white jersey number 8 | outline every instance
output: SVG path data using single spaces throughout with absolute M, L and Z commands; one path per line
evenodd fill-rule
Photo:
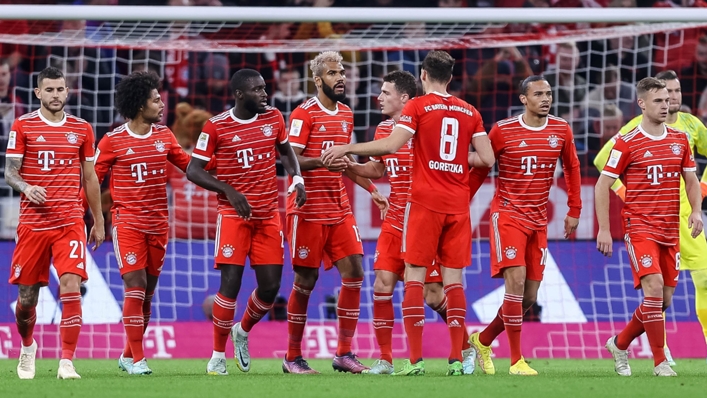
M 440 149 L 440 158 L 445 161 L 453 161 L 456 157 L 459 129 L 459 123 L 457 119 L 449 117 L 442 118 Z M 451 129 L 451 133 L 447 132 Z

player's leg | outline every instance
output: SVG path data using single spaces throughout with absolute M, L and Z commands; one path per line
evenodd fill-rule
M 82 324 L 82 312 L 80 287 L 82 283 L 88 279 L 86 271 L 85 258 L 86 233 L 84 224 L 81 222 L 57 231 L 56 239 L 51 246 L 55 267 L 59 277 L 60 291 L 60 300 L 62 304 L 62 315 L 60 327 L 60 337 L 62 345 L 61 361 L 58 368 L 57 377 L 63 379 L 81 378 L 74 369 L 72 361 L 76 348 Z
M 697 317 L 702 327 L 706 342 L 707 340 L 707 269 L 701 269 L 699 270 L 694 270 L 690 271 L 691 276 L 695 289 L 695 305 Z
M 15 314 L 17 329 L 22 341 L 17 372 L 19 379 L 33 379 L 35 375 L 35 362 L 37 350 L 37 344 L 33 337 L 33 333 L 36 320 L 36 309 L 40 287 L 48 285 L 49 279 L 51 231 L 35 232 L 20 224 L 17 229 L 17 241 L 11 264 L 9 283 L 19 286 Z
M 701 325 L 706 342 L 707 340 L 707 241 L 705 240 L 704 231 L 694 239 L 691 236 L 691 229 L 687 227 L 687 220 L 691 211 L 690 207 L 686 210 L 684 215 L 682 211 L 684 207 L 681 207 L 680 240 L 680 255 L 681 253 L 680 268 L 681 271 L 689 271 L 695 290 L 695 308 L 697 317 Z
M 644 311 L 644 325 L 650 346 L 654 356 L 654 375 L 659 376 L 678 376 L 671 367 L 665 355 L 664 347 L 665 337 L 665 320 L 663 316 L 664 311 L 671 305 L 674 291 L 679 279 L 679 274 L 681 258 L 678 245 L 669 246 L 659 245 L 659 253 L 658 261 L 660 269 L 660 274 L 650 275 L 642 278 L 642 286 L 644 290 L 645 299 L 649 298 L 649 293 L 646 293 L 646 288 L 655 289 L 656 291 L 651 291 L 650 295 L 659 294 L 662 299 L 659 317 L 652 308 Z M 644 282 L 649 277 L 653 277 L 654 281 L 649 283 L 648 281 Z M 654 305 L 657 305 L 657 300 L 654 300 Z
M 391 374 L 394 372 L 392 352 L 392 339 L 394 323 L 394 308 L 392 300 L 396 283 L 401 279 L 397 273 L 380 269 L 381 263 L 387 261 L 379 255 L 374 264 L 375 279 L 373 289 L 373 325 L 375 337 L 380 349 L 380 356 L 365 373 L 372 374 Z M 404 264 L 398 257 L 395 261 L 402 264 L 404 273 Z
M 363 249 L 357 226 L 353 215 L 348 215 L 343 221 L 330 227 L 329 232 L 325 237 L 324 251 L 337 269 L 341 277 L 341 288 L 339 294 L 337 306 L 337 318 L 339 329 L 337 350 L 332 365 L 335 370 L 354 373 L 359 373 L 370 368 L 361 363 L 351 351 L 351 345 L 356 329 L 360 312 L 360 294 L 364 274 L 362 264 Z
M 302 358 L 301 345 L 307 318 L 307 310 L 309 298 L 318 278 L 322 256 L 323 244 L 322 235 L 327 232 L 328 227 L 320 224 L 311 223 L 301 220 L 298 215 L 288 215 L 287 222 L 288 237 L 291 260 L 293 265 L 294 275 L 293 287 L 287 304 L 288 322 L 288 347 L 286 355 L 283 361 L 283 373 L 306 374 L 320 373 L 308 366 L 308 362 Z

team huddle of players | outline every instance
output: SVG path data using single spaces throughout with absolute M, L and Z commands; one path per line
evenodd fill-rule
M 579 164 L 570 125 L 549 113 L 553 98 L 550 84 L 541 76 L 529 76 L 520 85 L 520 98 L 526 112 L 497 122 L 487 135 L 477 109 L 446 92 L 455 60 L 445 51 L 430 51 L 423 61 L 420 79 L 424 95 L 417 96 L 417 83 L 412 74 L 396 70 L 385 76 L 379 97 L 382 113 L 390 118 L 377 126 L 374 142 L 351 144 L 354 114 L 344 103 L 346 74 L 339 54 L 328 50 L 309 62 L 318 94 L 294 109 L 287 126 L 280 111 L 269 106 L 265 82 L 257 71 L 243 68 L 234 74 L 230 83 L 236 106 L 208 120 L 190 155 L 182 149 L 169 129 L 157 124 L 164 114 L 157 75 L 135 71 L 116 86 L 116 109 L 128 121 L 105 136 L 95 151 L 91 124 L 62 111 L 68 94 L 62 71 L 50 67 L 40 73 L 35 91 L 42 108 L 17 119 L 10 133 L 5 177 L 10 186 L 22 193 L 18 239 L 9 282 L 19 287 L 15 319 L 23 341 L 17 370 L 19 378 L 34 379 L 37 344 L 33 337 L 39 288 L 48 284 L 51 257 L 60 279 L 62 353 L 57 378 L 80 378 L 72 363 L 81 325 L 80 284 L 86 280 L 84 211 L 90 206 L 94 224 L 87 242 L 100 245 L 105 238 L 98 184 L 111 172 L 114 253 L 124 282 L 123 322 L 128 340 L 118 366 L 130 374 L 152 374 L 143 352 L 143 335 L 150 319 L 152 297 L 163 265 L 168 240 L 167 161 L 184 170 L 190 181 L 219 195 L 214 261 L 222 279 L 213 306 L 213 354 L 206 367 L 209 375 L 227 375 L 225 348 L 230 336 L 238 369 L 250 371 L 248 336 L 256 323 L 271 309 L 279 290 L 285 254 L 290 257 L 296 275 L 287 306 L 288 348 L 282 366 L 284 373 L 317 374 L 303 357 L 301 347 L 310 296 L 323 261 L 325 271 L 336 266 L 342 281 L 337 305 L 338 343 L 332 367 L 350 373 L 417 375 L 425 374 L 422 347 L 425 302 L 446 321 L 451 338 L 448 375 L 472 374 L 477 366 L 486 374 L 495 374 L 490 345 L 505 330 L 511 349 L 510 375 L 537 375 L 520 353 L 523 314 L 535 303 L 547 256 L 547 201 L 559 161 L 567 183 L 568 207 L 563 234 L 568 238 L 578 226 L 581 209 Z M 633 339 L 645 332 L 654 355 L 656 376 L 675 376 L 664 341 L 664 311 L 677 284 L 682 242 L 701 236 L 700 254 L 706 252 L 700 210 L 701 195 L 692 149 L 693 137 L 664 123 L 676 112 L 664 78 L 645 78 L 636 86 L 643 119 L 613 139 L 596 189 L 596 209 L 599 222 L 597 249 L 608 256 L 614 247 L 609 230 L 609 189 L 620 177 L 623 184 L 625 239 L 637 288 L 642 288 L 646 298 L 624 330 L 606 343 L 619 375 L 631 375 L 626 349 Z M 491 210 L 491 277 L 504 278 L 506 293 L 497 317 L 481 332 L 467 335 L 463 271 L 472 257 L 469 203 L 495 164 L 499 170 Z M 374 260 L 373 324 L 381 356 L 369 367 L 361 363 L 350 349 L 360 312 L 360 292 L 363 280 L 362 243 L 342 179 L 344 174 L 370 193 L 384 218 Z M 400 367 L 392 366 L 393 292 L 397 281 L 404 281 L 403 320 L 410 354 Z M 235 308 L 247 257 L 258 279 L 241 320 L 234 324 Z M 278 153 L 289 178 L 286 225 L 283 230 L 277 208 L 276 159 Z M 379 193 L 371 180 L 387 174 L 392 188 L 388 199 Z M 371 159 L 358 164 L 352 154 Z

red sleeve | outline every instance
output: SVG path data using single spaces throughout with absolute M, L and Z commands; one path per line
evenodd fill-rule
M 691 171 L 696 172 L 697 170 L 693 153 L 688 140 L 687 137 L 684 137 L 685 144 L 687 149 L 684 151 L 683 156 L 682 163 L 682 167 L 684 171 Z
M 617 138 L 616 142 L 609 155 L 609 157 L 601 173 L 610 177 L 618 179 L 625 171 L 629 163 L 630 151 L 628 146 L 622 136 Z
M 213 124 L 209 119 L 202 129 L 192 153 L 192 157 L 208 162 L 211 160 L 217 148 L 218 134 Z
M 8 139 L 8 143 L 6 151 L 6 158 L 21 158 L 25 155 L 26 139 L 21 124 L 19 120 L 15 120 L 9 133 Z
M 377 140 L 382 138 L 382 133 L 380 125 L 379 124 L 376 128 L 373 140 Z M 376 162 L 383 162 L 383 158 L 380 156 L 375 156 L 373 157 L 369 157 L 370 160 Z
M 298 106 L 290 115 L 289 139 L 291 146 L 304 149 L 307 144 L 311 129 L 311 122 L 309 113 L 304 109 Z
M 580 165 L 576 151 L 576 147 L 572 131 L 568 124 L 566 131 L 563 149 L 561 153 L 564 176 L 567 185 L 568 203 L 569 210 L 567 215 L 574 218 L 579 218 L 581 213 L 582 204 L 581 199 L 581 178 Z
M 110 137 L 107 135 L 98 143 L 98 148 L 95 153 L 94 164 L 95 171 L 100 184 L 115 162 L 116 156 L 112 149 L 112 145 Z
M 86 132 L 86 139 L 83 143 L 80 149 L 80 159 L 83 163 L 83 161 L 87 161 L 91 162 L 94 161 L 95 155 L 95 138 L 92 126 L 88 123 L 85 123 L 87 131 Z
M 397 125 L 395 127 L 401 127 L 413 134 L 417 131 L 418 125 L 418 109 L 416 105 L 418 101 L 412 100 L 407 102 L 403 109 Z
M 277 139 L 278 143 L 283 144 L 288 141 L 288 135 L 285 122 L 282 113 L 278 110 L 276 108 L 275 112 L 277 112 L 279 125 L 279 130 L 277 133 Z
M 470 194 L 470 198 L 473 198 L 477 191 L 483 184 L 491 169 L 492 168 L 485 168 L 473 167 L 470 171 L 469 180 Z M 489 134 L 489 138 L 496 160 L 500 154 L 505 144 L 503 136 L 497 124 L 494 124 Z M 479 120 L 482 124 L 481 125 L 482 130 L 478 132 L 483 131 L 483 123 L 479 115 Z
M 171 163 L 184 172 L 185 172 L 191 158 L 181 147 L 175 137 L 171 130 L 168 129 L 171 143 L 169 152 L 167 158 L 169 161 Z

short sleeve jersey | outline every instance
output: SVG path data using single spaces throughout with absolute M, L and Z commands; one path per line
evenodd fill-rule
M 410 201 L 417 203 L 432 211 L 448 214 L 462 214 L 469 211 L 470 190 L 468 185 L 469 177 L 468 153 L 473 136 L 486 135 L 480 114 L 473 106 L 456 97 L 433 92 L 410 100 L 405 106 L 397 125 L 413 134 L 413 165 Z
M 276 170 L 276 145 L 284 143 L 288 141 L 284 120 L 280 111 L 272 107 L 267 107 L 267 111 L 248 120 L 237 119 L 231 109 L 213 117 L 204 126 L 191 156 L 206 161 L 215 156 L 217 178 L 230 185 L 245 196 L 251 208 L 251 218 L 255 220 L 278 217 L 278 194 Z M 218 194 L 218 213 L 225 216 L 239 217 L 236 211 L 224 195 Z
M 54 229 L 74 224 L 82 220 L 85 213 L 79 195 L 81 184 L 81 162 L 94 160 L 95 140 L 93 129 L 87 121 L 66 113 L 60 122 L 55 123 L 48 120 L 38 110 L 22 116 L 15 121 L 10 132 L 6 154 L 6 158 L 22 158 L 21 176 L 27 184 L 40 186 L 46 188 L 46 202 L 39 205 L 31 203 L 23 194 L 21 195 L 19 223 L 35 231 Z
M 680 180 L 683 171 L 697 171 L 688 137 L 685 133 L 666 126 L 662 136 L 651 136 L 639 126 L 632 131 L 617 138 L 615 145 L 610 154 L 602 173 L 613 178 L 621 178 L 626 186 L 625 204 L 623 210 L 624 228 L 627 233 L 639 235 L 663 244 L 670 245 L 679 244 Z
M 349 107 L 339 102 L 334 112 L 325 108 L 315 96 L 300 105 L 290 115 L 289 139 L 292 146 L 303 150 L 301 156 L 312 158 L 319 158 L 324 150 L 332 146 L 350 144 L 353 130 L 353 113 Z M 334 224 L 339 222 L 347 215 L 352 213 L 341 172 L 331 172 L 324 168 L 319 168 L 302 172 L 307 194 L 306 204 L 300 208 L 295 207 L 295 195 L 290 195 L 287 204 L 287 214 L 294 214 L 307 221 L 324 224 Z

